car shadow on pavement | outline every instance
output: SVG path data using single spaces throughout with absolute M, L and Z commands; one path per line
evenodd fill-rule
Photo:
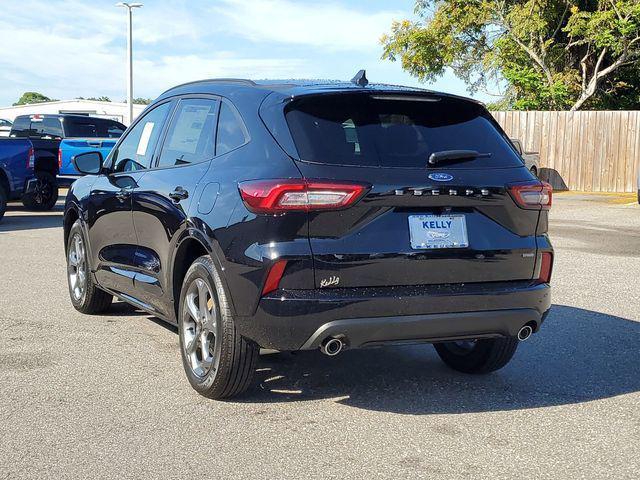
M 555 305 L 541 331 L 520 346 L 513 360 L 504 369 L 485 376 L 465 375 L 448 369 L 439 359 L 430 345 L 421 345 L 348 351 L 330 359 L 317 352 L 290 354 L 263 355 L 257 369 L 258 383 L 239 401 L 254 403 L 299 401 L 331 398 L 344 405 L 371 410 L 408 414 L 446 414 L 514 410 L 579 403 L 640 391 L 640 322 L 569 306 Z
M 7 212 L 0 222 L 0 234 L 12 231 L 41 229 L 62 227 L 63 222 L 64 204 L 58 203 L 51 211 L 41 212 L 27 210 L 24 207 L 11 205 L 7 208 Z M 15 215 L 14 212 L 21 212 Z

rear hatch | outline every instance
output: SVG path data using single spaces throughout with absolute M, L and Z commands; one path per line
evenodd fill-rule
M 366 184 L 370 189 L 358 203 L 341 211 L 309 211 L 309 238 L 313 255 L 316 287 L 351 287 L 402 286 L 522 280 L 533 279 L 537 251 L 535 232 L 541 211 L 520 208 L 510 194 L 508 185 L 534 181 L 505 135 L 482 105 L 456 97 L 368 91 L 301 96 L 290 101 L 284 110 L 295 150 L 290 152 L 305 178 Z

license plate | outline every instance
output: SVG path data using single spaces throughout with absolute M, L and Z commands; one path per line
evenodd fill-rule
M 464 215 L 413 215 L 408 217 L 411 245 L 412 249 L 436 249 L 465 248 L 469 246 L 468 241 L 466 225 L 466 220 Z

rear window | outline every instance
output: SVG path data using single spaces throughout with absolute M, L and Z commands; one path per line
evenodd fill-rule
M 31 124 L 32 130 L 35 130 L 35 135 L 43 137 L 45 136 L 57 138 L 62 138 L 63 132 L 61 122 L 58 117 L 44 117 L 40 122 L 32 121 Z
M 65 130 L 67 133 L 67 137 L 96 138 L 119 138 L 127 128 L 118 122 L 110 120 L 87 117 L 86 119 L 82 118 L 68 118 L 64 118 L 65 126 Z
M 425 97 L 390 95 L 347 94 L 312 96 L 296 100 L 289 105 L 285 113 L 286 119 L 301 160 L 327 164 L 384 167 L 413 168 L 426 168 L 431 153 L 452 150 L 472 150 L 489 155 L 470 160 L 442 163 L 447 168 L 483 168 L 523 166 L 504 136 L 495 126 L 489 113 L 481 105 L 460 99 L 441 97 Z
M 18 116 L 14 121 L 10 134 L 10 136 L 15 137 L 30 137 L 30 118 L 27 116 Z

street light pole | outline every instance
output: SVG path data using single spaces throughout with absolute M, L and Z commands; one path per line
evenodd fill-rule
M 132 35 L 132 12 L 133 8 L 139 8 L 144 5 L 140 3 L 133 3 L 121 2 L 116 4 L 116 6 L 127 8 L 128 23 L 127 24 L 127 96 L 128 116 L 127 121 L 130 126 L 133 120 L 133 75 L 132 42 L 133 44 Z

